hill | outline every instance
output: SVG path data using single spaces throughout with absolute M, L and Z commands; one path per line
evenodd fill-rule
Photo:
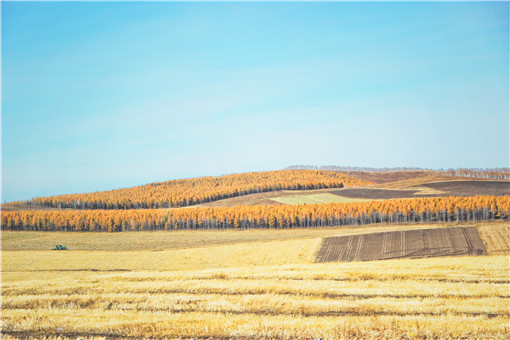
M 370 185 L 370 182 L 331 171 L 319 171 L 279 170 L 281 171 L 255 172 L 228 175 L 216 177 L 204 177 L 169 181 L 149 184 L 130 188 L 82 194 L 74 194 L 46 197 L 39 197 L 27 202 L 17 202 L 13 205 L 30 205 L 41 207 L 81 209 L 136 209 L 180 207 L 192 205 L 256 193 L 283 190 L 293 190 L 352 187 Z
M 18 211 L 2 212 L 1 218 L 2 230 L 80 231 L 117 231 L 223 229 L 282 228 L 295 228 L 369 224 L 479 221 L 481 220 L 508 219 L 510 212 L 510 195 L 500 196 L 436 197 L 389 200 L 377 200 L 346 203 L 313 204 L 309 205 L 242 206 L 214 208 L 204 207 L 195 207 L 175 209 L 88 210 Z
M 311 170 L 283 170 L 270 172 L 259 172 L 213 177 L 205 177 L 148 184 L 137 187 L 85 194 L 74 194 L 36 198 L 31 201 L 2 204 L 2 211 L 76 209 L 137 209 L 191 206 L 208 207 L 230 207 L 242 205 L 252 206 L 259 205 L 305 204 L 350 202 L 364 200 L 424 197 L 468 196 L 477 195 L 508 195 L 510 191 L 510 181 L 460 177 L 433 171 L 405 171 L 375 172 L 353 171 L 339 172 Z
M 365 200 L 392 199 L 426 197 L 470 196 L 475 195 L 510 195 L 510 180 L 497 180 L 451 176 L 432 171 L 412 171 L 378 172 L 349 171 L 342 173 L 350 177 L 373 183 L 368 185 L 356 187 L 347 187 L 339 189 L 283 190 L 264 193 L 258 193 L 199 204 L 202 207 L 231 207 L 241 205 L 270 205 L 293 204 L 309 204 L 339 202 L 345 202 Z

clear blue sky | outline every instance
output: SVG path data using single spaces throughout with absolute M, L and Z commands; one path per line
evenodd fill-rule
M 476 3 L 229 3 L 2 2 L 2 202 L 47 195 L 112 189 L 171 179 L 238 172 L 279 169 L 292 164 L 369 166 L 376 167 L 411 166 L 439 168 L 460 167 L 507 167 L 509 162 L 509 33 L 508 2 Z

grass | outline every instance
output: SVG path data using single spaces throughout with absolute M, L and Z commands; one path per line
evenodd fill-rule
M 116 233 L 76 233 L 2 232 L 2 338 L 23 337 L 46 338 L 148 337 L 163 338 L 333 338 L 337 339 L 366 338 L 506 338 L 510 331 L 509 319 L 510 285 L 508 256 L 452 257 L 340 263 L 312 263 L 322 237 L 418 228 L 446 227 L 439 225 L 379 226 L 290 230 L 240 230 Z M 486 245 L 499 250 L 509 226 L 508 222 L 477 224 Z M 45 250 L 57 243 L 78 245 L 82 250 L 57 251 Z M 33 250 L 22 250 L 31 245 Z
M 81 335 L 146 337 L 281 338 L 304 338 L 401 337 L 405 338 L 426 337 L 506 337 L 509 331 L 508 320 L 509 285 L 508 274 L 508 258 L 504 256 L 469 257 L 348 263 L 311 264 L 229 268 L 180 272 L 161 272 L 143 271 L 127 273 L 90 273 L 87 277 L 61 279 L 56 271 L 54 279 L 30 279 L 3 283 L 2 318 L 2 332 L 13 335 L 25 335 L 54 334 L 71 337 Z
M 1 250 L 50 250 L 57 244 L 62 244 L 73 250 L 135 251 L 142 250 L 160 250 L 183 249 L 219 245 L 228 245 L 241 243 L 260 242 L 325 237 L 349 235 L 353 234 L 416 229 L 442 228 L 451 225 L 460 226 L 472 224 L 466 223 L 460 224 L 443 224 L 381 225 L 352 226 L 315 228 L 285 229 L 211 230 L 148 231 L 112 233 L 75 232 L 6 231 L 1 231 Z M 495 222 L 493 223 L 483 223 L 479 225 L 491 225 L 505 222 Z
M 337 195 L 329 193 L 316 193 L 318 194 L 295 195 L 290 195 L 274 197 L 270 199 L 284 204 L 289 204 L 293 205 L 298 204 L 313 204 L 336 203 L 348 203 L 353 202 L 368 201 L 363 199 L 356 199 L 344 197 Z
M 477 226 L 480 236 L 489 254 L 499 255 L 506 254 L 510 254 L 510 223 L 505 223 L 494 225 L 481 225 Z
M 2 270 L 6 272 L 47 271 L 120 271 L 153 270 L 192 270 L 212 268 L 273 265 L 279 265 L 295 263 L 308 263 L 312 262 L 320 242 L 320 238 L 311 238 L 309 239 L 263 242 L 184 249 L 177 249 L 165 251 L 88 251 L 2 251 Z

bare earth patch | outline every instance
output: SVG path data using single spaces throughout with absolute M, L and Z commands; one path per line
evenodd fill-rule
M 397 189 L 389 188 L 380 188 L 370 187 L 356 188 L 334 189 L 329 192 L 343 197 L 365 199 L 392 199 L 405 198 L 428 197 L 468 196 L 483 195 L 506 195 L 510 194 L 510 181 L 487 181 L 470 180 L 466 181 L 452 181 L 428 183 L 413 187 Z
M 325 238 L 317 255 L 316 262 L 348 261 L 367 261 L 400 258 L 414 258 L 448 256 L 477 255 L 488 255 L 485 247 L 475 227 L 465 227 L 462 228 L 431 229 L 381 233 Z

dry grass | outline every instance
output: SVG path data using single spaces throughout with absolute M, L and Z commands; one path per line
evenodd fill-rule
M 345 203 L 354 202 L 367 201 L 362 199 L 355 199 L 344 197 L 330 193 L 313 193 L 315 194 L 297 195 L 292 195 L 280 196 L 272 198 L 272 200 L 285 204 L 293 204 L 291 205 L 300 204 L 316 204 L 339 203 Z
M 212 268 L 275 265 L 298 263 L 311 263 L 320 244 L 320 238 L 310 239 L 252 243 L 186 249 L 180 249 L 164 251 L 124 251 L 120 252 L 104 251 L 2 251 L 2 271 L 6 272 L 27 271 L 124 271 L 149 270 L 194 270 Z
M 510 222 L 505 223 L 497 224 L 490 225 L 490 224 L 481 225 L 477 227 L 478 231 L 483 242 L 489 254 L 494 255 L 510 254 Z
M 372 187 L 394 189 L 405 189 L 425 184 L 437 182 L 456 181 L 471 181 L 469 180 L 478 181 L 484 181 L 489 179 L 467 178 L 468 177 L 451 176 L 434 173 L 430 173 L 426 174 L 424 172 L 424 176 L 411 177 L 404 179 L 385 183 L 381 184 L 372 185 Z
M 55 244 L 54 234 L 91 250 L 50 251 L 46 250 L 27 250 L 2 251 L 2 338 L 23 337 L 62 339 L 124 337 L 244 339 L 248 338 L 325 339 L 380 338 L 507 338 L 510 331 L 509 319 L 510 286 L 508 256 L 452 257 L 340 263 L 312 263 L 321 237 L 421 228 L 446 227 L 442 225 L 386 226 L 295 230 L 280 230 L 149 232 L 113 234 L 75 233 L 2 233 L 2 241 L 7 240 L 10 248 L 19 249 L 29 242 L 36 242 L 37 247 Z M 492 235 L 494 245 L 502 243 L 499 238 L 494 238 L 497 230 L 508 232 L 507 222 L 477 224 L 482 234 Z M 93 251 L 97 246 L 114 248 L 123 242 L 143 250 Z M 190 244 L 195 241 L 203 246 L 199 248 L 176 249 Z M 175 249 L 152 252 L 149 247 L 162 248 L 169 245 Z M 147 244 L 136 244 L 137 235 Z
M 1 211 L 9 211 L 30 210 L 37 210 L 35 211 L 44 210 L 59 210 L 56 208 L 47 207 L 28 205 L 24 204 L 16 205 L 8 203 L 3 203 L 5 204 L 1 204 Z
M 244 243 L 340 236 L 365 233 L 395 231 L 402 230 L 440 228 L 451 226 L 472 226 L 472 223 L 463 223 L 457 224 L 452 223 L 448 224 L 373 225 L 363 226 L 351 226 L 276 230 L 272 229 L 229 230 L 157 231 L 110 233 L 74 232 L 1 231 L 1 250 L 50 250 L 57 244 L 63 244 L 72 250 L 136 251 L 141 250 L 164 250 L 194 248 L 217 245 L 227 245 Z M 508 224 L 508 222 L 482 222 L 475 225 L 491 225 Z
M 508 274 L 508 258 L 504 256 L 494 257 L 425 259 L 372 262 L 285 265 L 281 266 L 234 268 L 180 272 L 89 273 L 87 277 L 61 279 L 56 271 L 53 279 L 30 279 L 3 283 L 2 320 L 2 332 L 12 335 L 28 335 L 49 334 L 73 337 L 81 336 L 186 337 L 239 338 L 243 337 L 264 338 L 365 338 L 464 337 L 471 338 L 496 337 L 505 338 L 510 330 L 508 324 L 509 283 Z

